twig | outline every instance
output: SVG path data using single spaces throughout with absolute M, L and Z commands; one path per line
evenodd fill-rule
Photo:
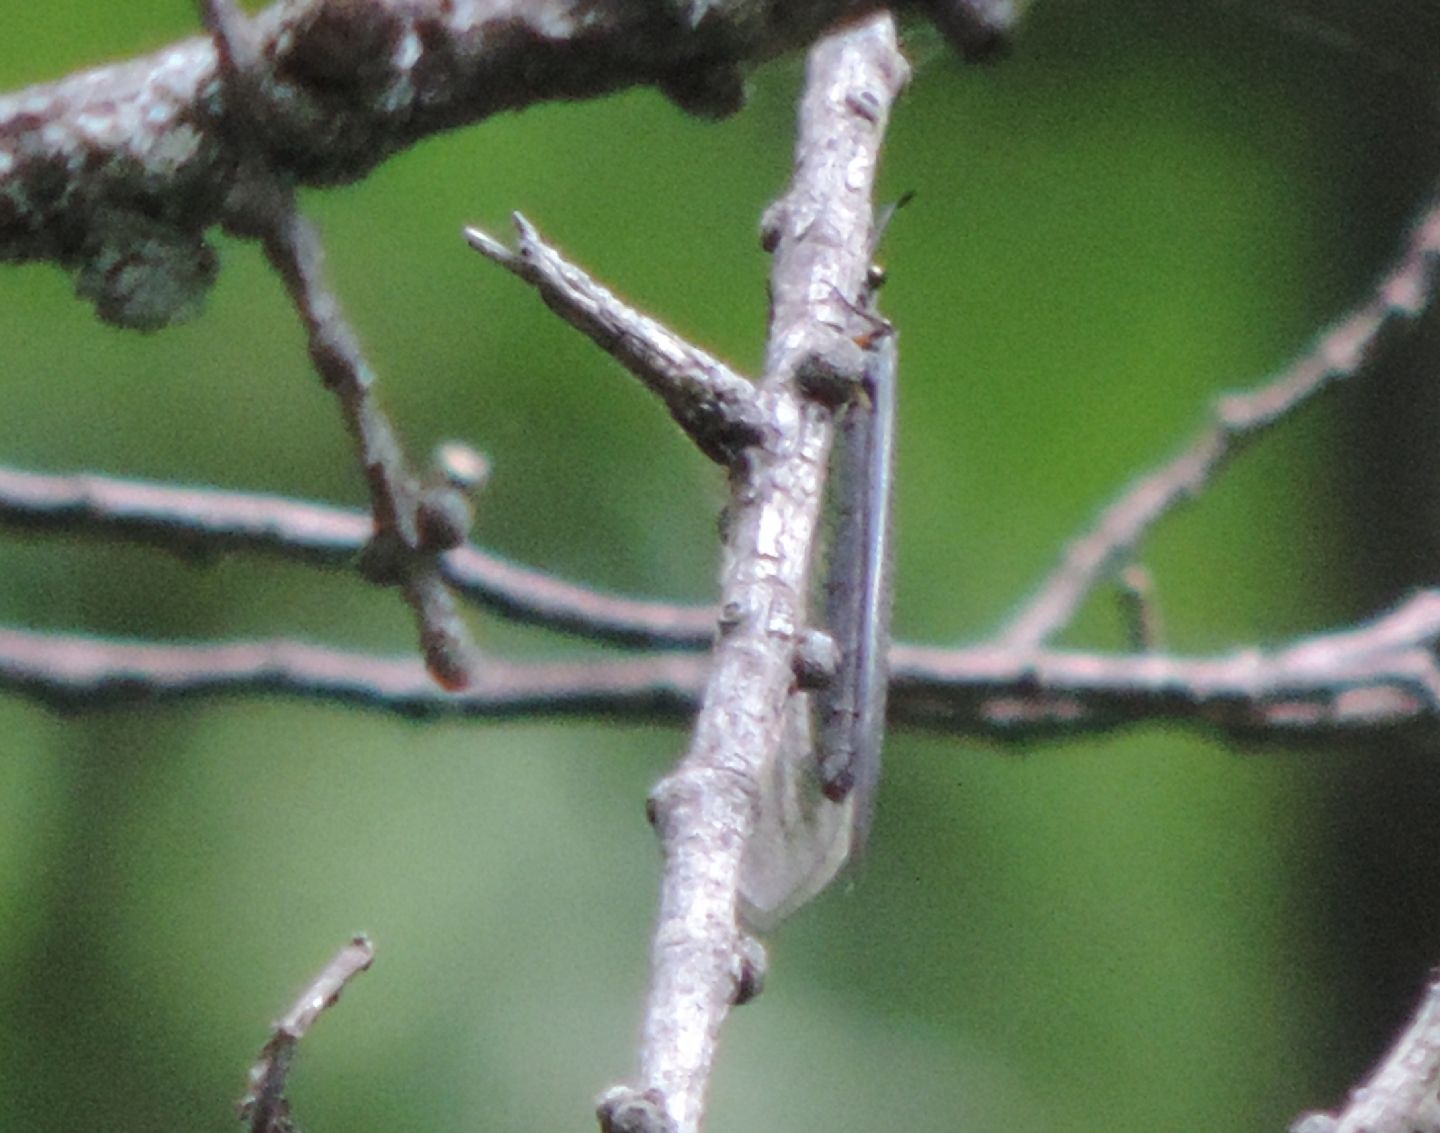
M 418 621 L 423 652 L 432 675 L 447 689 L 461 689 L 469 680 L 473 645 L 458 611 L 439 574 L 435 555 L 446 548 L 427 545 L 422 537 L 419 489 L 389 422 L 373 396 L 374 375 L 322 273 L 322 251 L 312 225 L 289 209 L 264 236 L 267 257 L 285 282 L 309 335 L 311 356 L 326 385 L 335 393 L 355 442 L 371 496 L 374 524 L 368 573 L 374 581 L 399 584 Z
M 898 645 L 892 653 L 892 706 L 901 719 L 942 728 L 1019 737 L 1049 732 L 1071 736 L 1148 719 L 1194 719 L 1235 733 L 1241 738 L 1274 740 L 1319 734 L 1367 736 L 1405 726 L 1440 727 L 1440 668 L 1434 652 L 1440 640 L 1440 591 L 1424 591 L 1369 624 L 1307 638 L 1277 651 L 1246 650 L 1215 658 L 1187 658 L 1157 653 L 1116 655 L 1040 649 L 1022 650 L 991 643 L 960 651 Z
M 599 1101 L 602 1128 L 613 1131 L 693 1133 L 698 1127 L 720 1027 L 731 1005 L 754 986 L 755 952 L 737 925 L 742 863 L 758 814 L 761 782 L 781 752 L 794 684 L 791 661 L 804 620 L 807 572 L 819 509 L 820 474 L 829 440 L 829 413 L 806 397 L 795 378 L 802 361 L 829 347 L 850 318 L 843 297 L 858 294 L 869 265 L 872 185 L 888 109 L 909 75 L 888 15 L 865 21 L 820 43 L 811 53 L 792 188 L 766 224 L 777 254 L 772 279 L 772 325 L 759 401 L 769 423 L 761 443 L 733 468 L 729 534 L 722 584 L 721 631 L 690 749 L 679 767 L 652 792 L 650 812 L 660 840 L 664 862 L 638 1085 L 612 1088 Z
M 1199 494 L 1228 459 L 1330 384 L 1357 374 L 1383 329 L 1395 320 L 1417 316 L 1430 298 L 1436 258 L 1440 256 L 1440 201 L 1434 202 L 1422 216 L 1401 259 L 1364 302 L 1318 339 L 1314 346 L 1273 377 L 1247 393 L 1223 396 L 1214 407 L 1214 422 L 1184 452 L 1134 484 L 1103 511 L 1093 529 L 1069 544 L 1061 563 L 999 634 L 997 641 L 1013 647 L 1033 646 L 1050 639 L 1070 622 L 1093 587 L 1119 562 L 1131 556 L 1152 526 L 1177 505 Z
M 206 696 L 275 693 L 334 703 L 351 704 L 408 717 L 454 715 L 481 717 L 556 715 L 634 715 L 649 719 L 685 719 L 694 711 L 709 662 L 703 655 L 663 653 L 637 658 L 541 663 L 503 662 L 478 666 L 473 683 L 462 693 L 448 693 L 437 686 L 417 659 L 350 652 L 286 639 L 213 643 L 156 644 L 0 628 L 0 684 L 65 710 L 80 711 L 131 703 Z
M 1291 1133 L 1432 1133 L 1440 1127 L 1440 1099 L 1436 1092 L 1436 1083 L 1440 1078 L 1440 979 L 1433 978 L 1413 1019 L 1367 1082 L 1351 1091 L 1348 1103 L 1337 1115 L 1315 1112 L 1303 1116 L 1291 1126 Z
M 358 935 L 337 954 L 299 996 L 290 1009 L 273 1027 L 272 1034 L 250 1072 L 248 1092 L 237 1108 L 251 1133 L 292 1133 L 294 1126 L 290 1118 L 290 1106 L 285 1094 L 286 1082 L 298 1045 L 323 1011 L 335 1004 L 349 982 L 372 965 L 375 950 L 366 936 Z
M 1161 648 L 1163 640 L 1163 626 L 1154 578 L 1149 569 L 1142 564 L 1132 563 L 1121 571 L 1118 580 L 1121 612 L 1131 647 L 1135 652 L 1150 652 Z
M 1186 657 L 1154 652 L 1142 656 L 1042 649 L 1020 652 L 990 645 L 948 650 L 898 644 L 891 650 L 890 721 L 961 737 L 1015 740 L 1111 731 L 1142 722 L 1192 720 L 1245 741 L 1308 744 L 1327 737 L 1373 741 L 1400 730 L 1440 736 L 1440 669 L 1433 654 L 1440 642 L 1440 591 L 1425 591 L 1367 625 L 1314 636 L 1273 651 L 1246 651 L 1218 657 Z M 71 712 L 189 697 L 270 693 L 352 705 L 405 717 L 620 716 L 680 724 L 698 708 L 711 662 L 704 655 L 661 652 L 641 657 L 535 663 L 491 661 L 478 667 L 473 685 L 458 695 L 438 689 L 415 659 L 357 653 L 286 640 L 212 643 L 156 644 L 0 628 L 0 685 Z
M 231 0 L 200 0 L 201 10 L 216 40 L 225 106 L 225 128 L 233 137 L 241 167 L 227 203 L 226 222 L 238 234 L 259 236 L 270 263 L 284 283 L 307 331 L 311 358 L 324 383 L 336 396 L 357 448 L 370 493 L 374 523 L 367 572 L 373 581 L 400 586 L 417 619 L 421 649 L 431 675 L 447 690 L 467 685 L 474 645 L 454 601 L 438 571 L 435 554 L 455 544 L 437 545 L 427 538 L 434 526 L 424 521 L 425 503 L 391 425 L 373 395 L 375 376 L 337 298 L 324 276 L 322 247 L 314 227 L 297 212 L 293 193 L 269 164 L 262 148 L 267 110 L 263 66 L 258 35 Z M 467 531 L 452 533 L 461 542 Z
M 762 423 L 753 385 L 717 359 L 685 341 L 653 319 L 630 307 L 545 242 L 530 222 L 516 212 L 517 248 L 514 253 L 476 227 L 464 231 L 473 248 L 535 287 L 547 305 L 637 376 L 665 403 L 673 418 L 711 459 L 728 467 L 745 449 L 759 441 Z
M 269 552 L 295 561 L 349 568 L 373 537 L 375 523 L 367 513 L 275 496 L 88 475 L 49 475 L 0 466 L 0 526 L 99 534 L 152 544 L 201 561 L 232 550 Z M 714 638 L 715 608 L 631 599 L 591 590 L 509 561 L 469 544 L 439 555 L 439 570 L 458 595 L 514 620 L 621 645 L 665 645 L 677 648 L 708 648 Z

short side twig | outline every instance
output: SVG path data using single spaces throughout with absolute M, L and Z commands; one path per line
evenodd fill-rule
M 375 376 L 338 300 L 324 277 L 322 249 L 316 229 L 297 212 L 293 193 L 266 163 L 261 142 L 265 112 L 259 36 L 230 0 L 201 0 L 201 9 L 216 40 L 228 128 L 236 137 L 242 164 L 229 203 L 226 222 L 238 233 L 259 236 L 271 265 L 283 281 L 305 325 L 312 361 L 327 387 L 335 393 L 357 447 L 370 492 L 375 530 L 368 563 L 372 580 L 400 585 L 417 618 L 422 653 L 434 678 L 447 689 L 463 688 L 469 681 L 474 648 L 465 624 L 439 573 L 434 557 L 466 537 L 466 533 L 442 546 L 430 540 L 417 481 L 408 468 L 395 433 L 373 395 Z
M 546 243 L 528 220 L 516 212 L 517 249 L 513 252 L 477 228 L 466 228 L 465 234 L 472 247 L 535 287 L 548 306 L 611 355 L 663 400 L 672 416 L 708 457 L 727 466 L 759 439 L 762 423 L 753 385 L 716 358 L 690 344 L 652 318 L 633 309 Z
M 772 278 L 773 317 L 760 403 L 768 421 L 763 440 L 733 467 L 720 634 L 690 749 L 678 768 L 652 793 L 650 810 L 664 856 L 659 915 L 652 948 L 652 979 L 642 1043 L 640 1084 L 610 1089 L 599 1104 L 602 1129 L 635 1133 L 693 1133 L 699 1126 L 720 1027 L 731 1005 L 753 994 L 759 957 L 737 923 L 743 860 L 757 818 L 761 780 L 781 752 L 794 682 L 792 664 L 796 642 L 805 625 L 807 574 L 819 510 L 819 489 L 829 437 L 829 413 L 802 394 L 795 373 L 802 360 L 827 347 L 850 318 L 843 298 L 858 294 L 869 264 L 873 180 L 888 110 L 908 75 L 889 16 L 863 21 L 812 50 L 792 187 L 769 227 L 776 260 Z
M 371 943 L 364 935 L 353 938 L 306 988 L 284 1016 L 276 1023 L 259 1059 L 250 1071 L 249 1090 L 239 1104 L 240 1115 L 251 1133 L 291 1133 L 294 1127 L 290 1117 L 290 1106 L 285 1094 L 287 1077 L 298 1045 L 322 1012 L 334 1004 L 349 983 L 372 964 L 375 952 Z
M 1440 200 L 1424 212 L 1400 261 L 1362 304 L 1319 338 L 1312 348 L 1250 392 L 1221 397 L 1214 410 L 1215 421 L 1189 448 L 1130 487 L 1103 511 L 1093 529 L 1070 543 L 1061 563 L 996 637 L 997 643 L 1023 648 L 1045 642 L 1069 624 L 1094 586 L 1119 563 L 1130 557 L 1153 525 L 1180 503 L 1199 494 L 1226 460 L 1335 381 L 1355 375 L 1384 328 L 1397 319 L 1416 316 L 1430 299 L 1436 258 L 1440 258 Z
M 323 254 L 313 226 L 290 210 L 264 235 L 266 254 L 288 288 L 310 336 L 311 355 L 326 384 L 336 395 L 356 444 L 371 496 L 374 526 L 367 572 L 374 582 L 399 583 L 419 623 L 422 650 L 432 674 L 445 688 L 461 689 L 469 682 L 474 649 L 462 619 L 439 574 L 435 559 L 442 547 L 426 546 L 421 534 L 419 489 L 390 423 L 373 396 L 374 376 L 322 272 Z
M 1433 978 L 1413 1019 L 1369 1079 L 1351 1092 L 1349 1101 L 1337 1115 L 1317 1112 L 1304 1115 L 1291 1126 L 1291 1133 L 1415 1133 L 1440 1129 L 1440 1100 L 1435 1086 L 1440 1077 L 1440 979 Z
M 1120 572 L 1118 598 L 1131 647 L 1137 652 L 1155 651 L 1163 646 L 1163 625 L 1155 582 L 1151 571 L 1141 563 L 1131 563 Z

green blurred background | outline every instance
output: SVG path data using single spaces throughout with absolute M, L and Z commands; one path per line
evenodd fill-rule
M 63 716 L 9 695 L 0 708 L 0 1128 L 38 1133 L 226 1130 L 269 1019 L 354 930 L 374 935 L 379 961 L 306 1044 L 293 1089 L 301 1123 L 312 1132 L 590 1129 L 593 1094 L 634 1071 L 658 860 L 641 801 L 685 745 L 682 729 L 594 722 L 405 723 L 349 710 L 263 698 Z M 1002 751 L 932 735 L 893 735 L 871 854 L 859 878 L 798 914 L 773 940 L 771 988 L 726 1028 L 709 1130 L 1279 1130 L 1302 1108 L 1335 1104 L 1386 1045 L 1440 956 L 1440 769 L 1433 748 L 1237 751 L 1192 729 L 1151 727 L 1102 740 Z M 1013 609 L 1105 499 L 1193 432 L 1210 398 L 1274 368 L 1362 294 L 1395 252 L 1439 169 L 1440 13 L 1432 2 L 1039 0 L 1014 60 L 989 70 L 960 68 L 923 29 L 911 29 L 920 71 L 893 121 L 882 194 L 918 193 L 887 236 L 887 311 L 904 334 L 897 634 L 937 645 L 978 638 Z M 336 280 L 382 374 L 383 396 L 416 452 L 458 436 L 493 455 L 479 539 L 507 556 L 620 592 L 702 601 L 712 596 L 722 482 L 634 382 L 458 239 L 463 222 L 503 233 L 514 208 L 631 300 L 749 370 L 762 355 L 767 261 L 756 246 L 757 217 L 789 173 L 800 59 L 761 69 L 748 110 L 722 125 L 689 121 L 652 92 L 530 111 L 425 143 L 358 185 L 306 199 L 325 230 Z M 296 321 L 253 247 L 224 243 L 222 279 L 202 319 L 149 338 L 101 327 L 50 266 L 0 270 L 3 461 L 49 471 L 90 470 L 362 503 L 361 486 L 332 401 L 309 371 Z M 1391 339 L 1373 374 L 1336 390 L 1244 459 L 1149 544 L 1173 647 L 1194 653 L 1276 642 L 1373 614 L 1437 575 L 1437 327 L 1434 320 Z M 345 577 L 237 557 L 199 569 L 152 550 L 8 533 L 0 544 L 0 622 L 169 640 L 286 634 L 358 648 L 410 649 L 411 624 L 397 599 Z M 147 50 L 196 30 L 184 0 L 7 5 L 0 42 L 0 90 Z M 507 656 L 562 656 L 584 646 L 485 619 L 476 628 L 488 648 Z M 1102 596 L 1066 638 L 1075 645 L 1119 646 L 1117 617 Z

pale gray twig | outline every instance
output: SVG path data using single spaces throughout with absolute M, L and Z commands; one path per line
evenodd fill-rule
M 1249 650 L 1213 657 L 1188 657 L 1156 652 L 1141 655 L 1041 649 L 1023 653 L 989 644 L 953 650 L 898 644 L 891 651 L 890 722 L 951 735 L 1009 741 L 1046 736 L 1106 732 L 1144 722 L 1192 720 L 1245 741 L 1307 744 L 1343 737 L 1372 743 L 1401 730 L 1419 736 L 1440 736 L 1440 670 L 1434 656 L 1440 641 L 1440 591 L 1425 591 L 1365 626 L 1312 636 L 1274 651 Z M 711 661 L 701 654 L 660 652 L 633 657 L 547 662 L 492 661 L 478 666 L 471 687 L 453 695 L 436 686 L 416 659 L 358 653 L 287 640 L 159 644 L 0 627 L 0 686 L 76 712 L 187 697 L 267 693 L 349 704 L 406 717 L 452 715 L 480 718 L 563 716 L 627 717 L 680 724 L 698 708 Z
M 792 186 L 767 221 L 767 244 L 777 252 L 772 278 L 772 325 L 758 401 L 768 422 L 763 439 L 734 466 L 722 592 L 721 629 L 690 748 L 678 768 L 654 789 L 650 811 L 665 857 L 638 1084 L 613 1088 L 599 1102 L 602 1128 L 612 1131 L 695 1133 L 700 1123 L 719 1030 L 731 1004 L 754 985 L 755 950 L 746 943 L 738 922 L 743 859 L 756 825 L 761 783 L 782 752 L 794 688 L 793 655 L 806 619 L 808 573 L 819 510 L 820 481 L 830 433 L 828 411 L 807 397 L 796 378 L 803 361 L 830 348 L 852 317 L 845 298 L 858 295 L 868 269 L 872 234 L 871 192 L 888 110 L 909 75 L 888 15 L 864 21 L 818 44 L 811 53 Z
M 1433 1133 L 1440 1128 L 1440 1099 L 1435 1086 L 1440 1077 L 1440 979 L 1432 978 L 1414 1017 L 1368 1080 L 1351 1091 L 1348 1101 L 1337 1114 L 1315 1112 L 1304 1115 L 1291 1126 L 1291 1133 Z
M 293 560 L 349 568 L 373 538 L 374 524 L 370 514 L 278 496 L 87 475 L 51 475 L 0 466 L 0 526 L 104 535 L 152 544 L 201 561 L 231 551 L 262 551 Z M 471 544 L 442 553 L 437 561 L 444 579 L 461 596 L 510 619 L 585 637 L 622 644 L 707 649 L 714 637 L 715 608 L 635 599 L 600 592 L 506 560 Z
M 461 693 L 450 693 L 437 686 L 416 658 L 351 652 L 286 639 L 164 644 L 0 628 L 0 685 L 72 711 L 188 697 L 271 693 L 360 706 L 406 717 L 460 715 L 481 718 L 553 715 L 637 716 L 649 720 L 684 720 L 693 712 L 709 663 L 702 654 L 664 653 L 635 657 L 553 662 L 499 662 L 477 665 L 472 683 Z
M 336 1003 L 346 986 L 357 976 L 372 965 L 375 950 L 366 936 L 358 935 L 338 953 L 305 989 L 284 1016 L 276 1023 L 259 1059 L 251 1069 L 247 1094 L 239 1103 L 240 1114 L 251 1133 L 292 1133 L 295 1127 L 290 1117 L 290 1105 L 285 1093 L 287 1079 L 298 1045 L 322 1012 Z
M 546 243 L 528 220 L 516 212 L 517 249 L 513 252 L 476 227 L 464 231 L 473 248 L 535 287 L 548 306 L 625 366 L 665 403 L 672 416 L 708 457 L 728 467 L 744 450 L 759 440 L 762 423 L 753 385 L 716 358 L 690 344 L 653 319 L 629 306 Z
M 1024 650 L 993 642 L 961 650 L 896 645 L 892 653 L 892 711 L 902 719 L 947 730 L 1016 737 L 1049 732 L 1071 736 L 1149 719 L 1192 719 L 1249 738 L 1276 739 L 1320 735 L 1368 737 L 1407 726 L 1433 735 L 1440 727 L 1440 590 L 1420 591 L 1394 610 L 1362 626 L 1312 636 L 1275 651 L 1249 649 L 1213 658 L 1188 658 L 1161 653 L 1109 654 L 1039 648 Z
M 1149 652 L 1161 648 L 1163 640 L 1163 627 L 1155 581 L 1152 572 L 1141 563 L 1131 563 L 1119 572 L 1118 580 L 1118 595 L 1122 617 L 1132 649 L 1138 652 Z

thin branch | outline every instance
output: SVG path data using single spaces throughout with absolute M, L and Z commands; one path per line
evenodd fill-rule
M 429 536 L 441 525 L 425 522 L 426 504 L 393 429 L 372 393 L 376 377 L 336 296 L 325 277 L 322 246 L 315 228 L 298 213 L 293 192 L 273 169 L 263 151 L 267 73 L 256 31 L 231 0 L 201 0 L 201 10 L 217 43 L 226 130 L 233 140 L 240 167 L 226 209 L 227 224 L 238 234 L 258 236 L 271 265 L 283 281 L 306 330 L 311 358 L 324 383 L 336 396 L 357 449 L 370 494 L 374 526 L 367 562 L 372 581 L 399 585 L 418 622 L 421 649 L 431 674 L 444 688 L 457 689 L 468 683 L 474 646 L 461 615 L 438 570 L 436 555 L 468 537 L 468 530 L 447 534 L 446 545 L 436 545 Z
M 1418 728 L 1433 734 L 1440 726 L 1440 668 L 1435 653 L 1440 641 L 1440 590 L 1424 591 L 1366 625 L 1308 637 L 1277 651 L 1245 650 L 1214 658 L 1189 658 L 1157 653 L 1116 655 L 1045 649 L 1017 650 L 1001 642 L 956 651 L 898 645 L 892 653 L 892 715 L 901 720 L 943 729 L 1001 736 L 1073 735 L 1146 721 L 1191 719 L 1247 739 L 1280 740 L 1329 734 L 1368 737 L 1403 728 Z
M 274 693 L 339 704 L 356 705 L 408 717 L 459 715 L 487 718 L 546 715 L 636 716 L 681 721 L 693 713 L 709 662 L 701 655 L 664 653 L 636 658 L 541 663 L 499 662 L 477 664 L 472 684 L 459 694 L 441 690 L 415 658 L 356 653 L 284 639 L 212 643 L 156 644 L 0 628 L 0 684 L 71 712 L 132 703 L 207 696 Z
M 1092 530 L 1071 542 L 1060 565 L 998 635 L 998 642 L 1017 648 L 1037 645 L 1052 638 L 1071 621 L 1094 586 L 1119 563 L 1131 557 L 1152 526 L 1182 502 L 1198 496 L 1227 460 L 1335 381 L 1351 377 L 1360 370 L 1382 331 L 1392 322 L 1420 314 L 1431 296 L 1436 258 L 1440 258 L 1440 201 L 1434 202 L 1422 216 L 1400 261 L 1363 303 L 1318 339 L 1312 348 L 1252 391 L 1221 397 L 1214 408 L 1214 422 L 1181 454 L 1141 479 L 1105 508 Z
M 1393 733 L 1440 737 L 1440 590 L 1425 591 L 1364 626 L 1316 635 L 1272 651 L 1253 650 L 1212 657 L 1118 654 L 1042 649 L 1020 652 L 992 645 L 950 650 L 897 644 L 891 652 L 890 722 L 956 736 L 1009 741 L 1108 732 L 1142 723 L 1188 720 L 1246 742 L 1309 744 L 1328 737 L 1375 741 Z M 637 657 L 538 663 L 486 660 L 477 666 L 473 685 L 457 695 L 440 690 L 414 658 L 377 656 L 289 641 L 158 644 L 0 628 L 0 686 L 71 712 L 215 695 L 276 694 L 360 707 L 404 717 L 461 716 L 480 718 L 559 716 L 625 717 L 682 724 L 699 706 L 712 662 L 702 655 L 664 652 Z
M 1440 1101 L 1435 1086 L 1440 1077 L 1440 979 L 1432 978 L 1414 1018 L 1365 1084 L 1352 1090 L 1347 1105 L 1336 1115 L 1316 1112 L 1305 1115 L 1292 1125 L 1290 1133 L 1432 1133 L 1440 1127 Z
M 306 326 L 312 359 L 323 380 L 336 396 L 356 445 L 371 496 L 374 524 L 367 574 L 376 582 L 397 582 L 417 617 L 423 654 L 433 677 L 448 689 L 462 688 L 470 680 L 470 658 L 475 650 L 463 621 L 439 573 L 435 555 L 446 548 L 426 545 L 420 518 L 420 491 L 393 429 L 373 395 L 375 377 L 345 316 L 323 275 L 323 253 L 313 226 L 288 208 L 264 237 L 267 256 L 285 283 Z
M 831 347 L 851 317 L 844 298 L 859 294 L 868 269 L 872 232 L 870 198 L 888 110 L 909 75 L 898 50 L 893 21 L 886 16 L 864 21 L 818 44 L 810 56 L 792 188 L 767 217 L 767 244 L 775 250 L 769 350 L 758 399 L 769 423 L 762 441 L 733 468 L 720 633 L 690 749 L 680 766 L 652 792 L 650 810 L 664 858 L 659 911 L 652 950 L 652 979 L 642 1043 L 640 1084 L 608 1090 L 598 1105 L 602 1128 L 613 1131 L 693 1133 L 699 1127 L 720 1027 L 731 1006 L 755 985 L 756 948 L 747 942 L 738 922 L 744 860 L 761 806 L 761 787 L 783 750 L 794 692 L 793 660 L 797 638 L 805 627 L 808 572 L 819 510 L 819 489 L 830 436 L 830 413 L 802 392 L 796 374 L 804 361 Z
M 353 938 L 305 989 L 284 1016 L 274 1024 L 271 1036 L 249 1076 L 249 1089 L 237 1108 L 251 1133 L 292 1133 L 294 1126 L 290 1116 L 290 1106 L 285 1094 L 286 1082 L 298 1045 L 323 1011 L 334 1005 L 349 982 L 372 965 L 375 950 L 367 937 L 361 935 Z
M 472 247 L 534 287 L 548 306 L 622 364 L 665 403 L 672 416 L 707 456 L 726 467 L 760 438 L 762 422 L 753 385 L 716 358 L 690 344 L 653 319 L 633 309 L 546 243 L 528 220 L 516 212 L 517 248 L 513 252 L 477 228 L 466 228 L 465 234 Z
M 231 550 L 268 552 L 296 561 L 340 568 L 352 567 L 375 533 L 369 514 L 276 496 L 86 475 L 48 475 L 0 466 L 0 526 L 103 535 L 152 544 L 202 562 Z M 615 644 L 701 649 L 713 642 L 716 612 L 713 607 L 635 600 L 582 587 L 509 561 L 469 544 L 439 555 L 439 571 L 460 596 L 513 620 Z

